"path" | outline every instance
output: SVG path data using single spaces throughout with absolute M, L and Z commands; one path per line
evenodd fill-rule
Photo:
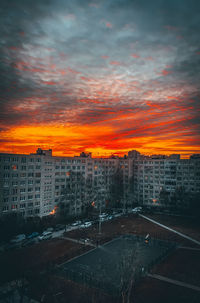
M 175 233 L 184 238 L 186 238 L 186 239 L 191 241 L 199 245 L 200 245 L 200 241 L 198 241 L 188 236 L 173 229 L 154 220 L 146 216 L 139 214 L 139 216 L 152 222 L 153 223 L 158 225 L 170 231 Z
M 162 276 L 155 274 L 147 274 L 147 276 L 153 278 L 163 281 L 168 282 L 172 284 L 188 288 L 198 291 L 200 291 L 200 287 L 196 286 L 186 283 L 172 279 Z
M 183 246 L 179 246 L 178 248 L 180 249 L 184 249 L 196 251 L 200 251 L 200 248 L 196 248 Z
M 67 240 L 74 242 L 75 243 L 87 245 L 93 247 L 97 248 L 95 247 L 97 246 L 91 243 L 92 242 L 88 242 L 81 240 L 77 240 L 69 237 L 65 237 L 63 236 L 59 238 Z

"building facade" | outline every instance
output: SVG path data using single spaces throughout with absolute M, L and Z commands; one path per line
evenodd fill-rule
M 63 211 L 66 215 L 77 216 L 81 215 L 93 201 L 97 207 L 104 206 L 127 208 L 131 207 L 135 204 L 139 204 L 144 206 L 161 207 L 170 207 L 176 199 L 176 204 L 180 203 L 180 207 L 187 207 L 189 201 L 178 198 L 186 193 L 200 193 L 200 156 L 196 155 L 190 157 L 190 159 L 180 159 L 180 155 L 162 156 L 144 156 L 136 151 L 131 151 L 123 158 L 116 157 L 104 158 L 92 158 L 91 154 L 81 153 L 80 156 L 70 157 L 62 157 L 52 156 L 52 150 L 46 150 L 38 149 L 36 153 L 28 155 L 16 154 L 0 154 L 0 214 L 4 214 L 12 212 L 19 213 L 24 217 L 37 216 L 43 217 L 54 213 L 59 210 Z

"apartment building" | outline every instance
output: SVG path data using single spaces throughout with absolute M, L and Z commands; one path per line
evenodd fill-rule
M 138 204 L 157 207 L 157 206 L 170 207 L 176 202 L 180 202 L 182 204 L 175 207 L 186 208 L 189 206 L 190 201 L 186 199 L 177 199 L 182 195 L 198 193 L 200 192 L 200 158 L 198 155 L 189 157 L 191 159 L 180 159 L 180 155 L 173 155 L 169 156 L 151 156 L 149 157 L 141 156 L 137 159 L 135 159 L 133 168 L 134 182 L 134 199 Z
M 81 153 L 81 156 L 71 157 L 57 157 L 52 156 L 52 150 L 46 150 L 38 149 L 36 153 L 28 155 L 16 154 L 0 154 L 0 213 L 5 214 L 11 212 L 19 212 L 23 217 L 38 216 L 42 217 L 50 214 L 54 214 L 58 207 L 63 207 L 67 214 L 72 215 L 80 215 L 88 204 L 95 201 L 95 205 L 104 207 L 108 200 L 113 177 L 119 166 L 119 159 L 115 157 L 107 159 L 92 158 L 90 154 Z M 120 162 L 123 172 L 124 186 L 127 186 L 128 178 L 130 174 L 129 170 L 128 158 Z
M 97 207 L 104 207 L 110 202 L 113 206 L 119 202 L 121 207 L 130 207 L 135 203 L 148 206 L 168 206 L 168 204 L 173 203 L 174 194 L 179 190 L 183 190 L 187 192 L 196 193 L 200 191 L 200 156 L 196 155 L 191 156 L 190 159 L 180 159 L 180 155 L 162 156 L 155 155 L 149 157 L 142 155 L 136 151 L 131 151 L 123 158 L 111 156 L 110 158 L 92 158 L 91 154 L 81 153 L 80 156 L 70 157 L 62 157 L 52 156 L 52 150 L 46 150 L 38 149 L 36 153 L 28 155 L 18 154 L 0 154 L 0 213 L 5 214 L 11 212 L 20 213 L 23 217 L 36 216 L 42 217 L 55 213 L 59 209 L 63 210 L 66 214 L 75 216 L 83 213 L 88 205 L 94 202 Z

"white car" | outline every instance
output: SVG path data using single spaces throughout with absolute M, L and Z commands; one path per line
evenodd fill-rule
M 89 227 L 93 224 L 90 222 L 85 222 L 84 225 L 85 227 Z
M 41 234 L 38 238 L 40 241 L 50 239 L 52 238 L 52 232 L 46 232 L 48 231 L 44 232 L 43 231 L 42 236 Z
M 132 208 L 132 213 L 138 213 L 142 211 L 142 207 L 137 207 L 133 209 Z
M 73 223 L 72 222 L 71 226 L 77 226 L 81 224 L 81 221 L 77 221 Z

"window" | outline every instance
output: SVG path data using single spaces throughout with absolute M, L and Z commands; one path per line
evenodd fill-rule
M 26 204 L 24 203 L 22 204 L 20 204 L 20 208 L 25 208 L 26 206 Z
M 18 193 L 17 192 L 18 190 L 16 188 L 12 190 L 12 194 L 14 195 Z
M 22 193 L 26 192 L 26 189 L 25 188 L 21 188 L 20 191 L 20 193 Z
M 12 196 L 12 201 L 17 201 L 17 196 L 13 197 Z
M 36 198 L 40 198 L 40 194 L 36 194 L 35 197 Z
M 33 199 L 33 195 L 28 195 L 28 199 L 31 200 L 29 199 Z
M 21 196 L 20 199 L 20 201 L 25 201 L 25 196 Z
M 18 162 L 18 158 L 12 158 L 13 163 L 14 162 Z
M 6 162 L 10 162 L 10 158 L 9 157 L 5 157 L 4 161 Z
M 41 177 L 41 173 L 35 173 L 35 177 Z
M 11 205 L 11 208 L 12 210 L 17 209 L 18 206 L 16 205 Z

